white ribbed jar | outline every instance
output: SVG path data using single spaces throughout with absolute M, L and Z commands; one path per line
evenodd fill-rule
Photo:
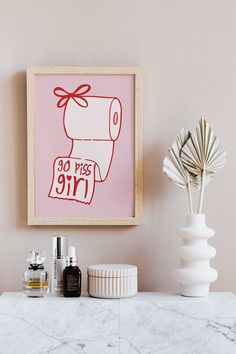
M 137 267 L 132 265 L 120 264 L 100 264 L 98 265 L 92 265 L 88 267 L 88 291 L 89 295 L 93 297 L 104 298 L 120 298 L 131 297 L 137 294 Z

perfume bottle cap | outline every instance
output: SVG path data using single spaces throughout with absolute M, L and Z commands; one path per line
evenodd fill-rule
M 59 259 L 61 258 L 65 258 L 67 256 L 68 252 L 68 237 L 66 236 L 59 236 L 57 235 L 52 237 L 52 257 L 55 257 Z
M 44 263 L 46 259 L 45 252 L 40 250 L 40 251 L 32 250 L 29 254 L 28 253 L 27 262 L 31 264 L 40 265 Z

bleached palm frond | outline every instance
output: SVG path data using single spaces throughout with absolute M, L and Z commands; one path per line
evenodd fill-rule
M 215 135 L 212 129 L 203 117 L 201 119 L 196 129 L 196 133 L 192 133 L 190 137 L 186 143 L 183 147 L 180 154 L 182 163 L 186 168 L 187 170 L 195 175 L 201 175 L 204 170 L 205 174 L 213 177 L 224 165 L 226 161 L 227 156 L 226 149 L 220 141 Z
M 203 117 L 201 119 L 196 129 L 196 133 L 192 133 L 181 150 L 180 157 L 184 167 L 191 173 L 195 175 L 200 177 L 201 184 L 201 188 L 198 211 L 201 214 L 203 198 L 204 191 L 204 187 L 207 181 L 209 182 L 213 177 L 224 165 L 226 161 L 227 157 L 226 149 L 220 141 L 215 135 L 212 129 Z
M 183 128 L 182 128 L 179 133 L 175 141 L 171 147 L 169 148 L 167 158 L 166 156 L 163 162 L 163 170 L 166 175 L 175 183 L 179 186 L 183 188 L 185 188 L 190 181 L 189 180 L 189 174 L 185 167 L 184 167 L 180 157 L 180 153 L 182 148 L 186 142 L 189 138 L 191 134 L 187 129 Z
M 168 151 L 168 156 L 164 158 L 163 165 L 163 171 L 169 178 L 171 180 L 179 186 L 187 189 L 188 197 L 190 212 L 191 214 L 193 211 L 191 193 L 190 186 L 191 180 L 191 175 L 186 169 L 183 165 L 180 157 L 180 153 L 182 148 L 189 138 L 191 134 L 186 128 L 182 128 L 179 133 L 175 141 L 171 147 Z
M 200 189 L 201 185 L 201 177 L 202 176 L 194 175 L 190 173 L 191 178 L 190 181 L 191 185 L 197 189 Z M 213 176 L 212 175 L 208 175 L 206 176 L 205 177 L 204 186 L 205 186 L 211 181 Z

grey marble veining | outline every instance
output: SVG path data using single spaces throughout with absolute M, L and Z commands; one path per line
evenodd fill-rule
M 22 294 L 11 297 L 5 296 L 0 299 L 0 354 L 42 354 L 46 353 L 63 354 L 81 353 L 85 354 L 90 353 L 118 353 L 119 319 L 118 320 L 119 301 L 107 300 L 109 301 L 97 300 L 86 297 L 82 297 L 76 300 L 72 299 L 56 298 L 49 297 L 42 299 L 37 299 L 25 298 Z
M 48 353 L 63 354 L 105 354 L 109 353 L 130 354 L 140 353 L 145 354 L 188 354 L 192 353 L 201 354 L 211 353 L 216 354 L 236 354 L 236 299 L 232 293 L 212 293 L 206 298 L 185 298 L 174 294 L 152 293 L 140 293 L 133 298 L 118 300 L 104 300 L 85 297 L 74 299 L 68 299 L 50 296 L 42 299 L 36 299 L 26 298 L 22 293 L 5 293 L 0 298 L 0 354 L 44 354 Z
M 120 352 L 129 354 L 138 353 L 147 354 L 151 353 L 174 354 L 180 354 L 197 353 L 201 354 L 210 353 L 215 354 L 232 353 L 236 353 L 236 302 L 233 298 L 227 300 L 222 298 L 212 300 L 206 299 L 191 299 L 183 298 L 177 301 L 160 301 L 154 298 L 145 299 L 137 299 L 122 301 L 120 312 Z

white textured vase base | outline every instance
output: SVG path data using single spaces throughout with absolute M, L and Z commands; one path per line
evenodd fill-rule
M 203 297 L 208 295 L 209 293 L 209 284 L 193 285 L 186 285 L 182 284 L 181 286 L 180 284 L 180 292 L 182 296 L 191 297 Z
M 179 267 L 173 272 L 173 276 L 180 286 L 180 294 L 187 297 L 203 297 L 209 294 L 209 285 L 216 280 L 218 275 L 216 270 L 210 266 L 210 261 L 216 254 L 214 247 L 208 245 L 208 240 L 215 235 L 214 230 L 206 226 L 205 221 L 205 214 L 187 214 L 186 226 L 178 230 L 178 234 L 183 240 L 182 244 L 177 249 L 177 253 L 179 257 Z

